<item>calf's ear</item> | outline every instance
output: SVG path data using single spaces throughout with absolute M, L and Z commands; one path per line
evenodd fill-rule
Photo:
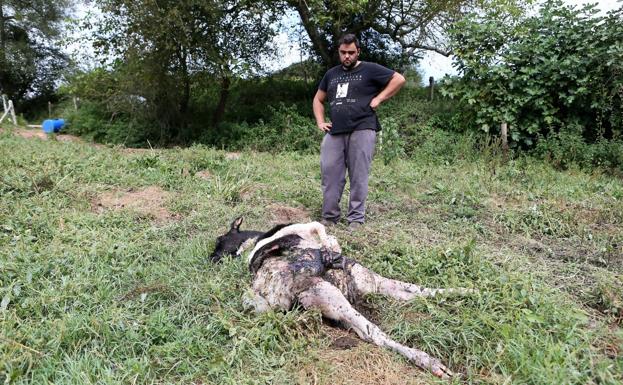
M 235 231 L 238 232 L 240 231 L 239 228 L 243 220 L 243 218 L 242 216 L 237 218 L 232 222 L 231 227 L 231 231 Z

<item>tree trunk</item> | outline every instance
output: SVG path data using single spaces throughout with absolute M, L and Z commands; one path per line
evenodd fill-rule
M 216 128 L 223 118 L 229 93 L 231 81 L 229 77 L 225 76 L 221 82 L 221 86 L 219 100 L 215 111 L 213 117 L 212 121 L 212 125 Z
M 507 153 L 509 149 L 508 142 L 508 126 L 506 122 L 502 122 L 501 125 L 501 140 L 502 150 L 506 153 Z
M 180 142 L 187 133 L 186 132 L 190 99 L 190 75 L 189 75 L 187 59 L 188 57 L 186 49 L 183 45 L 177 45 L 175 53 L 178 67 L 176 79 L 179 79 L 181 87 L 181 95 L 176 92 L 177 106 L 177 111 L 175 111 L 174 119 L 170 122 L 169 132 L 170 138 L 175 142 Z
M 183 83 L 183 92 L 182 99 L 180 103 L 180 114 L 183 120 L 186 121 L 186 115 L 188 111 L 189 107 L 190 95 L 190 80 L 188 75 L 186 73 L 186 76 L 184 76 Z
M 181 47 L 178 53 L 178 59 L 180 60 L 183 90 L 182 91 L 182 97 L 180 101 L 179 110 L 180 115 L 183 122 L 186 123 L 186 115 L 188 111 L 189 104 L 190 98 L 190 76 L 188 72 L 187 55 Z
M 5 84 L 4 79 L 5 73 L 7 68 L 6 59 L 6 36 L 5 29 L 6 27 L 5 22 L 4 9 L 3 11 L 4 0 L 0 0 L 0 85 Z
M 303 25 L 311 41 L 314 50 L 321 58 L 324 64 L 328 67 L 334 64 L 333 58 L 329 48 L 329 44 L 323 37 L 320 31 L 317 30 L 317 27 L 312 18 L 309 8 L 304 0 L 291 0 L 290 4 L 295 7 L 301 19 Z
M 0 59 L 1 61 L 4 57 L 5 41 L 5 22 L 3 6 L 4 4 L 4 0 L 0 0 L 0 55 L 2 55 Z
M 429 100 L 432 101 L 433 101 L 434 97 L 434 84 L 435 84 L 433 75 L 432 77 L 431 75 L 429 78 Z

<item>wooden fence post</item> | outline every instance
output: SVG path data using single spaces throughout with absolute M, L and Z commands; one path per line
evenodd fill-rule
M 0 118 L 0 123 L 8 116 L 10 115 L 11 121 L 12 119 L 14 125 L 17 125 L 17 123 L 15 111 L 14 106 L 12 100 L 7 100 L 5 95 L 2 95 L 3 109 L 3 113 L 1 117 Z
M 14 126 L 15 125 L 17 125 L 17 123 L 15 111 L 14 106 L 12 100 L 9 100 L 8 104 L 9 110 L 11 114 Z
M 434 97 L 434 78 L 435 77 L 431 76 L 429 78 L 429 100 L 432 101 L 433 101 Z
M 13 124 L 17 126 L 17 119 L 15 116 L 15 108 L 13 105 L 13 101 L 11 100 L 7 101 L 7 99 L 6 95 L 2 95 L 2 109 L 4 112 L 0 118 L 0 123 L 8 116 L 10 115 L 11 120 L 13 120 Z
M 509 147 L 508 146 L 508 126 L 506 122 L 502 122 L 501 125 L 501 136 L 502 148 L 505 153 L 508 152 Z

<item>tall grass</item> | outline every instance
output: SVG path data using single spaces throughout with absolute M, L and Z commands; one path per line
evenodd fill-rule
M 306 383 L 301 370 L 312 370 L 320 383 L 334 383 L 340 374 L 316 361 L 333 339 L 317 313 L 298 309 L 288 313 L 270 312 L 259 316 L 246 312 L 241 299 L 250 282 L 248 271 L 242 260 L 228 259 L 216 266 L 207 261 L 216 237 L 226 230 L 234 216 L 245 214 L 245 228 L 265 229 L 279 219 L 274 207 L 298 208 L 310 219 L 318 219 L 321 200 L 317 154 L 243 152 L 237 156 L 200 145 L 184 149 L 128 151 L 121 147 L 97 148 L 85 144 L 23 139 L 6 132 L 0 134 L 0 303 L 0 381 L 13 384 L 70 383 L 80 384 L 163 383 L 227 384 Z M 365 300 L 369 313 L 393 338 L 436 355 L 463 376 L 452 383 L 529 384 L 623 384 L 621 309 L 623 263 L 623 182 L 610 176 L 573 169 L 559 171 L 536 159 L 520 158 L 505 162 L 495 156 L 449 151 L 436 157 L 437 135 L 422 141 L 410 159 L 385 163 L 377 157 L 370 182 L 368 221 L 359 233 L 349 234 L 342 224 L 331 230 L 340 238 L 344 252 L 385 275 L 431 286 L 478 287 L 480 295 L 417 300 L 401 304 L 376 295 Z M 101 196 L 108 192 L 130 193 L 155 185 L 169 194 L 163 208 L 172 214 L 163 221 L 129 207 L 98 207 Z M 453 149 L 472 148 L 469 140 L 452 143 Z M 436 382 L 427 372 L 416 372 L 422 382 Z M 398 365 L 407 365 L 400 356 L 387 353 Z

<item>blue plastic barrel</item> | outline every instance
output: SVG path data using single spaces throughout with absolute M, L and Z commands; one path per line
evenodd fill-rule
M 65 123 L 64 119 L 50 119 L 48 120 L 44 120 L 42 124 L 42 128 L 45 133 L 57 133 L 61 130 Z

